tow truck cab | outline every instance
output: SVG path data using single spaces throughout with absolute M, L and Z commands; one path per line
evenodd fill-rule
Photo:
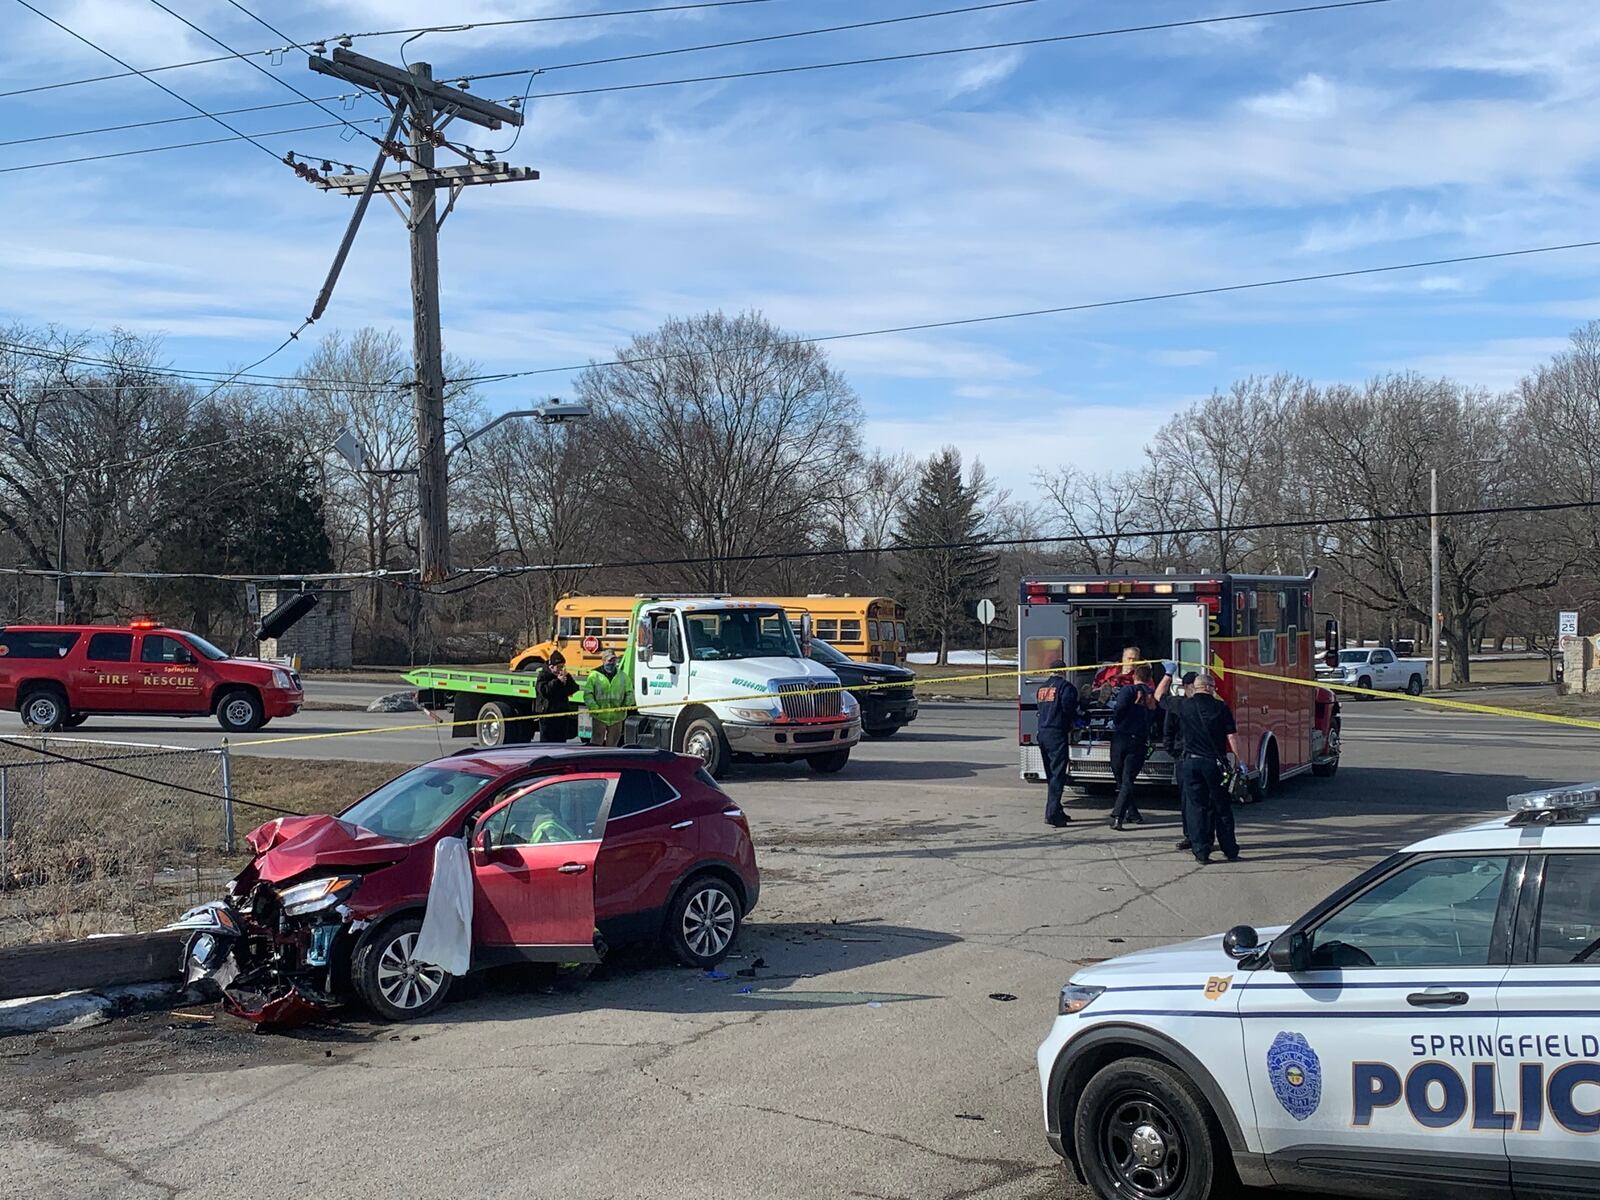
M 17 710 L 30 731 L 47 732 L 76 727 L 92 715 L 216 716 L 224 731 L 248 733 L 276 717 L 297 714 L 304 701 L 300 677 L 294 671 L 261 660 L 234 658 L 197 635 L 142 621 L 118 626 L 64 625 L 13 625 L 0 628 L 0 709 Z

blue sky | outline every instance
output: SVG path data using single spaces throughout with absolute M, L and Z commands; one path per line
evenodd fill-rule
M 1399 0 L 1374 7 L 788 76 L 535 101 L 510 161 L 540 169 L 542 181 L 468 192 L 442 232 L 446 346 L 492 372 L 558 366 L 603 356 L 670 314 L 756 307 L 796 334 L 823 334 L 1586 239 L 1600 227 L 1600 28 L 1588 0 Z M 829 350 L 863 397 L 869 443 L 924 453 L 952 441 L 1025 496 L 1034 469 L 1065 463 L 1099 467 L 1131 454 L 1170 412 L 1246 373 L 1288 370 L 1329 382 L 1407 367 L 1501 388 L 1559 348 L 1574 325 L 1600 314 L 1596 250 L 834 344 Z M 316 190 L 243 143 L 0 175 L 8 219 L 0 234 L 0 319 L 160 333 L 177 367 L 235 367 L 270 349 L 307 311 L 354 201 Z M 1225 0 L 1039 0 L 984 12 L 609 66 L 553 70 L 533 82 L 537 93 L 1000 41 L 1273 7 Z M 441 76 L 541 66 L 956 7 L 975 0 L 773 0 L 739 7 L 431 34 L 406 48 Z M 392 27 L 646 6 L 668 0 L 366 0 L 316 5 L 280 0 L 255 10 L 296 39 Z M 0 140 L 187 114 L 181 105 L 138 78 L 0 99 Z M 410 334 L 404 229 L 382 202 L 375 204 L 322 329 L 377 325 Z M 146 0 L 33 0 L 42 9 L 142 68 L 217 51 Z M 0 0 L 0 90 L 117 69 L 10 0 Z M 296 99 L 250 66 L 234 62 L 157 76 L 209 109 Z M 0 148 L 0 166 L 225 135 L 207 121 Z M 237 49 L 265 48 L 278 40 L 223 0 L 164 0 Z M 371 145 L 330 129 L 271 139 L 273 148 L 362 163 Z M 252 133 L 332 120 L 306 105 L 227 118 Z M 487 390 L 495 409 L 566 390 L 556 374 Z M 270 71 L 317 97 L 341 91 L 292 53 Z M 357 51 L 394 61 L 401 38 L 361 39 Z M 525 75 L 476 86 L 491 99 L 522 92 Z M 471 130 L 472 145 L 503 149 L 508 135 Z M 292 371 L 294 347 L 263 370 Z M 378 107 L 360 99 L 347 115 L 371 118 Z

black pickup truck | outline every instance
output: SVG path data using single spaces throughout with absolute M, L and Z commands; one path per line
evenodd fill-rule
M 810 643 L 810 657 L 834 672 L 860 705 L 863 731 L 870 738 L 887 738 L 918 717 L 918 703 L 912 683 L 916 674 L 908 668 L 889 664 L 861 662 L 852 659 L 828 643 L 813 638 Z

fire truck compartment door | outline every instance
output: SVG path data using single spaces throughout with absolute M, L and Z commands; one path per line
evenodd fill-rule
M 1185 673 L 1209 664 L 1208 641 L 1209 614 L 1205 604 L 1179 603 L 1172 606 L 1172 658 L 1178 665 L 1179 678 Z
M 1073 665 L 1072 610 L 1069 605 L 1024 603 L 1019 607 L 1018 632 L 1019 665 L 1022 673 L 1019 678 L 1019 740 L 1031 744 L 1037 732 L 1037 692 L 1051 674 L 1049 663 L 1059 658 Z

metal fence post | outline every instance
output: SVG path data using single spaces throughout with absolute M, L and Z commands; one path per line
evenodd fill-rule
M 9 770 L 0 766 L 0 890 L 5 890 L 9 877 L 7 863 L 8 845 L 10 838 L 10 822 L 8 788 Z
M 229 740 L 224 738 L 220 752 L 222 787 L 224 801 L 225 849 L 230 854 L 235 853 L 235 826 Z

